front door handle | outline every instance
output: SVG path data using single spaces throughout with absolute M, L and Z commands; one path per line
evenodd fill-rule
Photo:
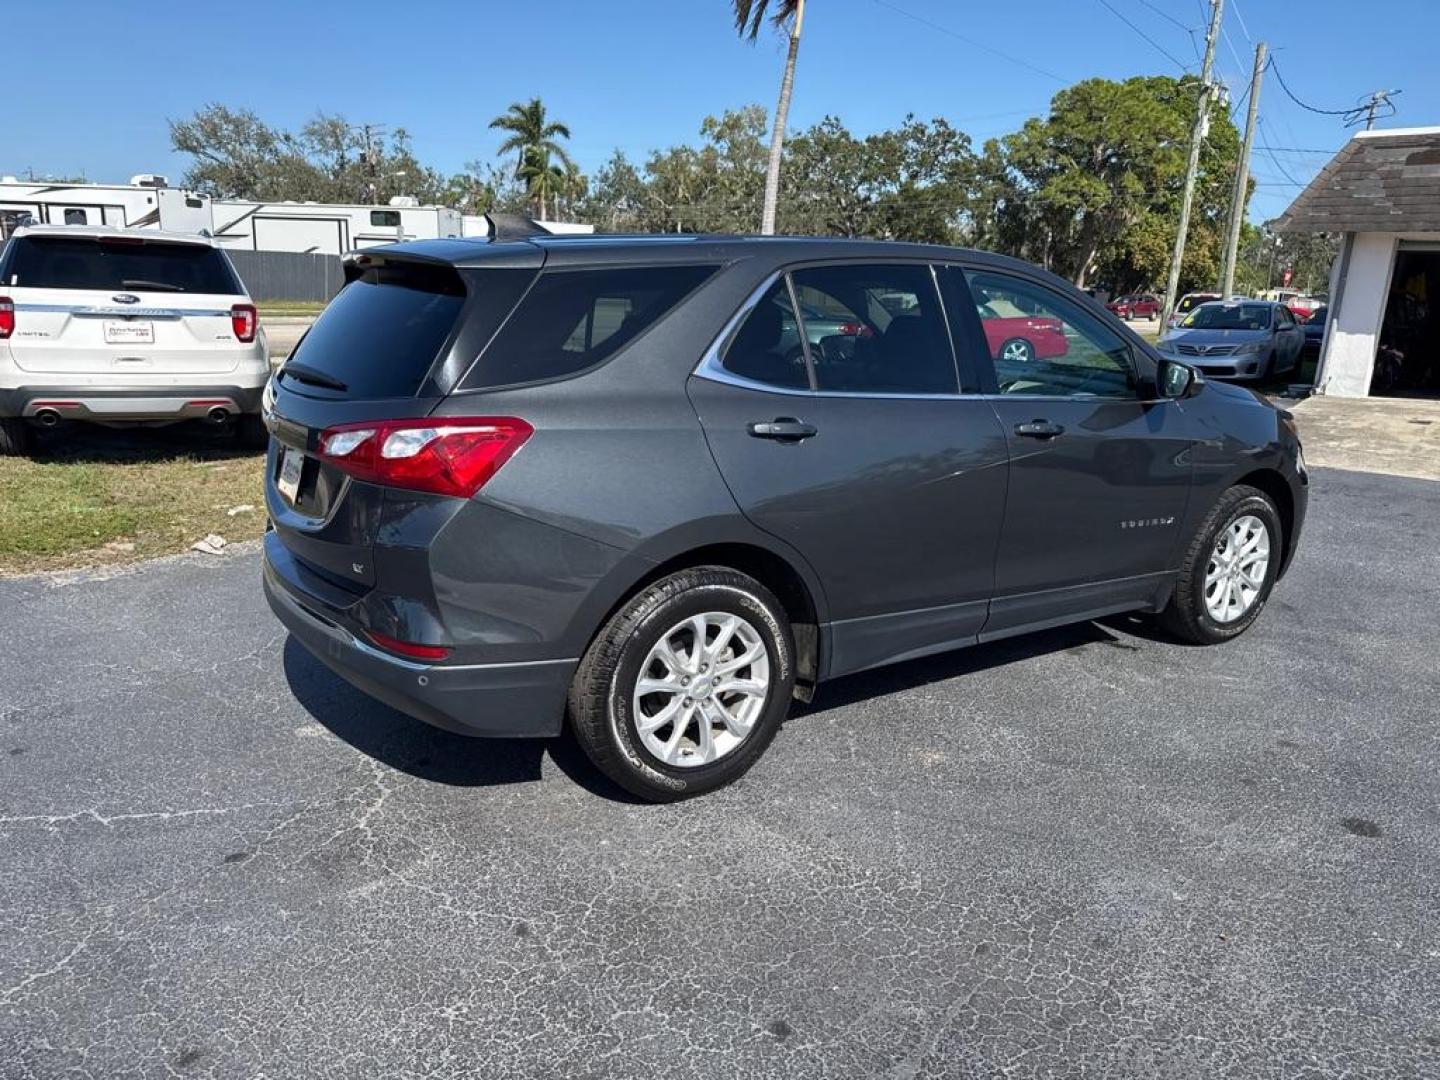
M 1016 424 L 1014 430 L 1018 436 L 1042 439 L 1049 439 L 1057 437 L 1063 433 L 1065 429 L 1062 425 L 1043 419 L 1036 419 L 1032 421 Z
M 817 435 L 817 429 L 814 425 L 791 417 L 781 417 L 769 422 L 753 422 L 748 425 L 747 431 L 752 437 L 771 439 L 784 442 L 796 442 Z

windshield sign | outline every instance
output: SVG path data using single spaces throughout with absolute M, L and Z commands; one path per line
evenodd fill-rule
M 1207 304 L 1195 309 L 1181 324 L 1187 329 L 1240 330 L 1256 331 L 1270 329 L 1271 313 L 1269 306 L 1261 304 Z

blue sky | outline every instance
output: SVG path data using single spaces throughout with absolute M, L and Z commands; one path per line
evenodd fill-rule
M 776 34 L 743 44 L 732 31 L 727 0 L 553 0 L 543 3 L 439 2 L 402 6 L 391 3 L 252 0 L 229 15 L 211 4 L 51 1 L 43 6 L 43 27 L 10 40 L 4 59 L 9 104 L 0 137 L 0 173 L 84 174 L 93 180 L 119 181 L 141 171 L 182 175 L 187 159 L 170 151 L 166 123 L 210 101 L 252 108 L 271 124 L 297 126 L 320 110 L 410 130 L 419 158 L 448 172 L 493 155 L 498 140 L 485 124 L 512 101 L 538 94 L 573 129 L 572 152 L 588 171 L 620 147 L 639 159 L 651 148 L 695 139 L 701 117 L 752 102 L 773 103 L 785 44 Z M 1052 93 L 1079 78 L 1197 70 L 1206 0 L 1107 0 L 1156 44 L 1149 43 L 1098 0 L 810 0 L 791 120 L 797 127 L 834 112 L 859 134 L 892 125 L 907 112 L 945 118 L 981 143 L 1044 111 Z M 1350 0 L 1228 0 L 1218 72 L 1239 91 L 1248 77 L 1254 40 L 1267 40 L 1292 91 L 1315 106 L 1341 109 L 1376 88 L 1403 88 L 1393 126 L 1440 125 L 1440 68 L 1432 57 L 1440 32 L 1440 0 L 1393 0 L 1369 6 Z M 1261 96 L 1262 136 L 1277 153 L 1257 150 L 1253 219 L 1273 217 L 1325 161 L 1347 136 L 1337 118 L 1307 113 L 1286 97 L 1272 74 Z

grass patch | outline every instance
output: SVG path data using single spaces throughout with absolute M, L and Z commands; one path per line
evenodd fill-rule
M 42 433 L 35 456 L 0 458 L 0 575 L 119 563 L 187 550 L 192 543 L 213 532 L 232 542 L 260 536 L 263 531 L 263 453 L 237 450 L 226 434 L 186 425 L 171 428 L 119 431 L 76 425 Z M 231 516 L 226 511 L 246 504 L 253 509 Z
M 268 316 L 272 317 L 281 316 L 316 316 L 327 306 L 324 302 L 293 301 L 283 300 L 258 300 L 256 305 L 262 319 Z

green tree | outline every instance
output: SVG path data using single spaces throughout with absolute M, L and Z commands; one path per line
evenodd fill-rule
M 786 127 L 793 89 L 794 76 L 805 11 L 805 0 L 778 0 L 770 21 L 788 35 L 788 47 L 772 130 L 765 179 L 761 234 L 774 235 L 778 209 L 780 175 Z M 755 42 L 769 10 L 769 0 L 732 0 L 736 29 L 741 36 Z
M 559 185 L 556 177 L 562 178 L 571 164 L 569 156 L 558 140 L 570 138 L 570 130 L 565 124 L 551 120 L 541 99 L 537 97 L 525 103 L 513 103 L 506 112 L 491 121 L 489 127 L 510 133 L 496 153 L 502 157 L 512 153 L 516 154 L 515 176 L 524 182 L 539 219 L 545 218 L 547 196 L 553 196 Z
M 1139 77 L 1120 82 L 1089 79 L 1056 94 L 1048 117 L 1029 119 L 1017 133 L 987 144 L 982 186 L 991 203 L 977 214 L 981 233 L 1002 248 L 1031 259 L 1083 286 L 1093 279 L 1133 278 L 1133 284 L 1157 280 L 1164 268 L 1157 240 L 1174 229 L 1185 162 L 1185 143 L 1198 85 L 1193 78 Z M 1218 265 L 1219 230 L 1228 206 L 1228 190 L 1238 149 L 1239 136 L 1224 109 L 1216 105 L 1202 162 L 1185 268 L 1185 279 L 1195 283 L 1214 277 Z

